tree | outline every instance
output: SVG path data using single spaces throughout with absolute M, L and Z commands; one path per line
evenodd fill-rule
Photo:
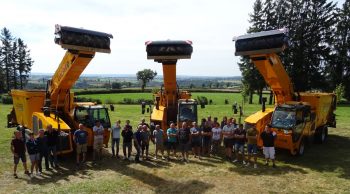
M 153 81 L 154 77 L 158 74 L 157 73 L 156 71 L 152 71 L 151 69 L 145 69 L 141 71 L 140 71 L 137 72 L 136 77 L 137 75 L 137 81 L 138 79 L 141 83 L 141 88 L 142 92 L 143 92 L 145 88 L 147 83 L 149 83 L 152 79 Z
M 30 55 L 30 51 L 27 47 L 27 46 L 20 37 L 19 39 L 18 37 L 17 42 L 18 48 L 17 53 L 18 61 L 17 61 L 20 84 L 20 88 L 23 89 L 24 86 L 27 82 L 31 68 L 34 62 L 31 58 Z
M 111 85 L 112 89 L 121 89 L 121 84 L 118 82 L 113 82 Z
M 9 91 L 11 87 L 11 77 L 10 79 L 12 69 L 11 68 L 12 61 L 10 61 L 14 58 L 11 58 L 12 44 L 12 42 L 14 39 L 12 35 L 8 29 L 7 28 L 3 28 L 1 31 L 0 39 L 2 44 L 1 51 L 2 58 L 1 59 L 2 68 L 4 68 L 5 76 L 6 91 Z

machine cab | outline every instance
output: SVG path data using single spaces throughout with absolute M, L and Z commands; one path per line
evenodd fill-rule
M 197 122 L 198 118 L 197 113 L 197 101 L 193 100 L 179 100 L 178 107 L 178 114 L 177 119 L 178 123 L 186 122 L 189 124 L 192 122 Z
M 75 108 L 74 113 L 74 117 L 76 121 L 83 124 L 87 127 L 92 128 L 97 120 L 99 120 L 104 128 L 110 128 L 111 126 L 111 124 L 107 108 L 97 105 L 93 105 L 95 106 L 79 106 Z
M 305 126 L 307 121 L 308 123 L 311 119 L 311 110 L 310 106 L 302 104 L 296 104 L 298 105 L 292 104 L 293 105 L 287 104 L 283 104 L 285 105 L 280 105 L 276 107 L 274 112 L 273 113 L 272 117 L 271 122 L 272 127 L 277 129 L 279 130 L 283 130 L 286 134 L 288 133 L 292 133 L 293 141 L 294 142 L 298 141 L 298 140 L 302 133 Z

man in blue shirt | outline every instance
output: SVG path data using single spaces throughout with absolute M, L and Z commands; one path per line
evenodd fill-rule
M 168 140 L 167 145 L 167 158 L 169 161 L 170 157 L 170 151 L 173 150 L 174 157 L 176 157 L 176 153 L 177 139 L 177 128 L 176 130 L 175 125 L 176 124 L 172 123 L 171 122 L 169 130 L 168 128 L 167 131 L 167 139 L 168 137 L 167 142 Z
M 83 124 L 79 124 L 79 128 L 74 132 L 74 136 L 73 137 L 74 141 L 76 144 L 76 154 L 77 152 L 76 159 L 76 163 L 78 167 L 80 163 L 80 154 L 84 155 L 83 156 L 82 162 L 84 163 L 85 161 L 87 149 L 87 140 L 88 134 L 85 130 L 85 128 Z

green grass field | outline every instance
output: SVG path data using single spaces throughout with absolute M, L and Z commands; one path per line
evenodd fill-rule
M 277 151 L 278 169 L 263 166 L 261 154 L 259 160 L 259 168 L 255 169 L 227 162 L 218 157 L 206 158 L 200 160 L 190 157 L 190 163 L 186 164 L 175 161 L 168 162 L 162 161 L 155 161 L 136 163 L 110 158 L 110 149 L 106 150 L 104 159 L 100 165 L 94 166 L 88 161 L 87 167 L 79 171 L 74 171 L 74 156 L 60 158 L 61 168 L 57 171 L 45 172 L 43 177 L 30 179 L 22 173 L 23 168 L 19 167 L 19 179 L 12 178 L 12 158 L 9 147 L 13 129 L 6 128 L 6 115 L 10 110 L 12 106 L 0 104 L 0 162 L 0 193 L 116 193 L 350 193 L 350 107 L 338 107 L 337 112 L 338 128 L 329 130 L 330 135 L 325 145 L 312 145 L 306 149 L 304 157 L 291 157 L 288 152 L 281 150 Z M 224 104 L 224 99 L 229 99 L 231 105 L 233 101 L 241 102 L 239 94 L 194 93 L 194 97 L 201 94 L 213 100 L 214 105 L 209 105 L 204 109 L 199 109 L 199 118 L 205 117 L 209 115 L 216 116 L 220 119 L 225 115 L 238 117 L 232 114 L 231 106 Z M 130 119 L 134 127 L 143 116 L 147 118 L 147 114 L 142 115 L 140 105 L 116 105 L 116 112 L 110 112 L 111 121 Z M 150 94 L 110 94 L 106 95 L 88 95 L 95 98 L 108 99 L 121 99 L 126 96 L 130 98 L 138 98 L 145 97 L 152 98 Z M 260 105 L 245 105 L 244 112 L 246 116 L 260 109 Z M 151 151 L 153 155 L 153 145 L 151 145 Z

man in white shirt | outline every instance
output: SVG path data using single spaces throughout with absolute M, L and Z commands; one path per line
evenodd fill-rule
M 215 155 L 216 154 L 217 154 L 219 146 L 220 146 L 222 138 L 222 129 L 220 127 L 219 123 L 215 123 L 215 127 L 212 128 L 212 140 L 211 153 Z
M 93 155 L 93 160 L 96 161 L 96 154 L 99 160 L 101 160 L 102 155 L 103 139 L 104 129 L 99 120 L 98 119 L 95 123 L 95 126 L 93 128 L 94 137 L 94 141 L 93 150 L 94 148 Z
M 111 144 L 112 150 L 112 156 L 118 158 L 119 158 L 119 146 L 120 140 L 121 126 L 121 122 L 119 119 L 111 129 L 110 128 L 112 140 Z M 116 146 L 116 151 L 115 149 Z

